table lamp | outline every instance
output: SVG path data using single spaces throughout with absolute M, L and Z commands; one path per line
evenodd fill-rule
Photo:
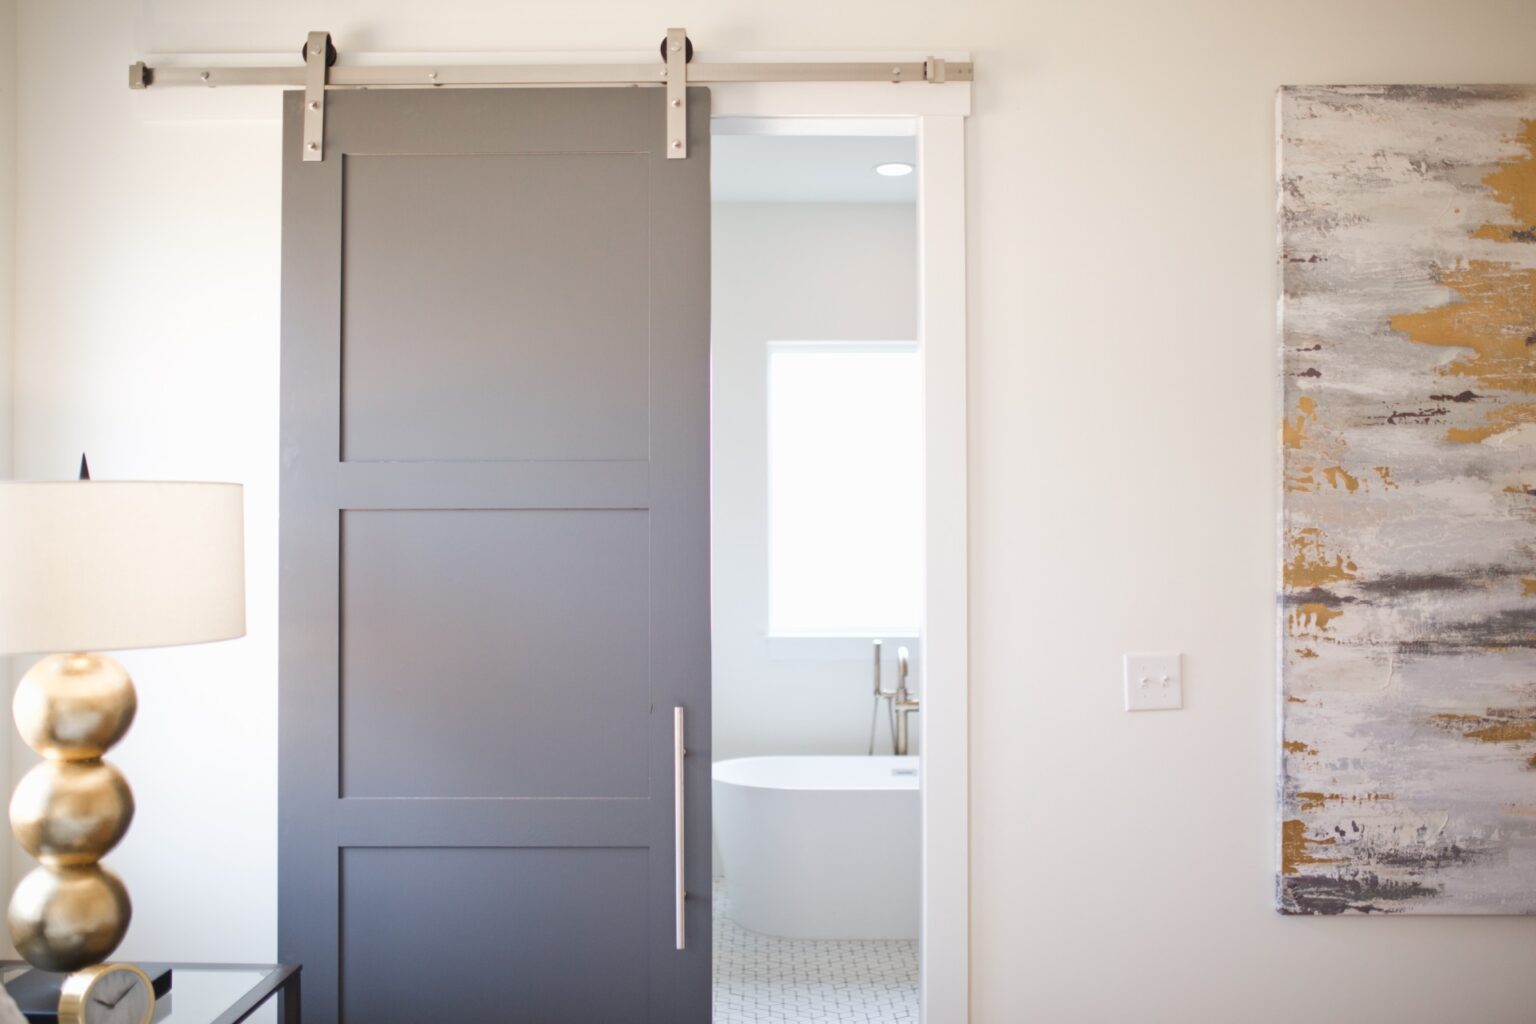
M 24 741 L 45 758 L 17 784 L 9 810 L 15 838 L 40 864 L 18 884 L 8 909 L 9 932 L 19 956 L 43 971 L 66 973 L 101 964 L 117 947 L 129 926 L 131 906 L 124 882 L 98 862 L 124 837 L 134 813 L 133 795 L 123 775 L 101 757 L 127 732 L 137 708 L 134 685 L 121 665 L 100 651 L 191 644 L 244 635 L 243 488 L 234 483 L 91 481 L 83 456 L 79 482 L 0 482 L 0 654 L 47 654 L 22 679 L 14 696 L 14 719 Z

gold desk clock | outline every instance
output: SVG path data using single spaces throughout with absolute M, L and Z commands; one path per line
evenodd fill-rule
M 98 862 L 125 836 L 134 813 L 134 797 L 124 776 L 102 757 L 129 730 L 137 704 L 133 683 L 120 663 L 95 651 L 201 643 L 244 635 L 243 489 L 237 484 L 162 482 L 91 482 L 83 456 L 79 482 L 0 482 L 0 655 L 51 652 L 28 671 L 16 690 L 13 711 L 22 738 L 44 758 L 19 781 L 9 808 L 15 838 L 39 863 L 15 888 L 6 919 L 18 955 L 39 970 L 66 974 L 59 1004 L 59 1024 L 145 1024 L 154 1012 L 154 993 L 145 973 L 132 965 L 103 963 L 123 940 L 132 915 L 125 883 Z
M 66 979 L 62 988 L 58 1014 L 59 1024 L 150 1024 L 155 1009 L 155 998 L 150 979 L 142 970 L 130 964 L 100 964 L 73 973 Z

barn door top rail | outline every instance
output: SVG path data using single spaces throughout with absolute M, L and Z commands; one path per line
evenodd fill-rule
M 660 86 L 667 90 L 666 151 L 669 159 L 687 158 L 687 108 L 684 100 L 687 84 L 756 82 L 874 82 L 938 84 L 973 81 L 973 63 L 930 57 L 922 61 L 693 63 L 694 48 L 684 29 L 672 28 L 661 42 L 659 63 L 396 66 L 337 66 L 338 53 L 328 32 L 311 32 L 303 49 L 303 64 L 286 66 L 151 66 L 140 60 L 129 67 L 129 87 L 135 89 L 164 86 L 289 86 L 305 88 L 303 147 L 304 161 L 323 161 L 325 94 L 328 89 L 545 86 Z

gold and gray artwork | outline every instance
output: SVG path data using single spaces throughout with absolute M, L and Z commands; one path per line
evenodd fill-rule
M 1279 98 L 1279 207 L 1283 277 L 1282 772 L 1279 905 L 1284 913 L 1536 913 L 1536 89 L 1496 87 L 1294 87 Z

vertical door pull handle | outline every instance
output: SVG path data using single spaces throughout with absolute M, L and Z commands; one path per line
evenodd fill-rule
M 685 803 L 684 760 L 686 753 L 684 745 L 684 708 L 676 705 L 674 712 L 674 858 L 675 884 L 675 945 L 677 950 L 684 950 L 686 943 L 685 907 Z

